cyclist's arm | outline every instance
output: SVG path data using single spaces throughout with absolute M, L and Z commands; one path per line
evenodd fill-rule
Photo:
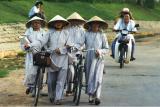
M 98 51 L 101 57 L 102 56 L 103 56 L 107 54 L 108 52 L 109 54 L 109 48 L 108 41 L 105 34 L 103 34 L 102 37 L 102 49 L 98 49 Z

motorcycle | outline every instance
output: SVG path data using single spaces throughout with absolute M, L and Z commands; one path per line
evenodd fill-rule
M 118 30 L 119 33 L 120 31 L 120 35 L 117 40 L 115 46 L 115 61 L 119 63 L 120 63 L 120 68 L 123 68 L 124 66 L 124 64 L 128 64 L 130 62 L 132 49 L 132 42 L 133 38 L 131 37 L 133 37 L 133 33 L 134 33 L 136 32 L 125 30 L 127 29 L 122 29 L 124 30 Z M 136 24 L 135 27 L 139 27 L 139 24 Z

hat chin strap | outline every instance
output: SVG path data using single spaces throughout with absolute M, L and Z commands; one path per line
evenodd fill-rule
M 40 31 L 40 28 L 36 28 L 36 29 L 32 27 L 33 29 L 33 31 Z

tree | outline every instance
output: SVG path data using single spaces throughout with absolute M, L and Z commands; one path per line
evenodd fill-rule
M 153 9 L 155 6 L 155 0 L 136 0 L 136 4 L 137 4 L 141 6 Z
M 145 6 L 144 4 L 145 7 L 153 9 L 155 6 L 155 0 L 145 0 Z

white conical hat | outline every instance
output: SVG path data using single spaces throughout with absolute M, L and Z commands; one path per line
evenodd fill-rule
M 89 29 L 90 24 L 96 22 L 98 22 L 104 30 L 105 29 L 109 26 L 108 25 L 104 20 L 97 16 L 95 16 L 90 19 L 89 20 L 84 26 L 84 28 Z
M 51 19 L 48 23 L 48 27 L 52 27 L 52 24 L 53 26 L 55 22 L 58 21 L 62 21 L 64 24 L 64 26 L 67 26 L 69 23 L 66 19 L 59 15 L 57 15 Z
M 130 12 L 129 8 L 124 8 L 123 7 L 122 12 Z
M 81 16 L 76 12 L 72 13 L 67 19 L 68 21 L 72 20 L 76 20 L 81 21 L 85 23 L 85 20 L 81 17 L 83 16 Z
M 31 22 L 35 20 L 40 20 L 42 22 L 41 26 L 44 27 L 45 27 L 46 23 L 47 22 L 42 19 L 42 18 L 35 16 L 29 20 L 26 24 L 27 29 L 28 28 L 31 26 Z

